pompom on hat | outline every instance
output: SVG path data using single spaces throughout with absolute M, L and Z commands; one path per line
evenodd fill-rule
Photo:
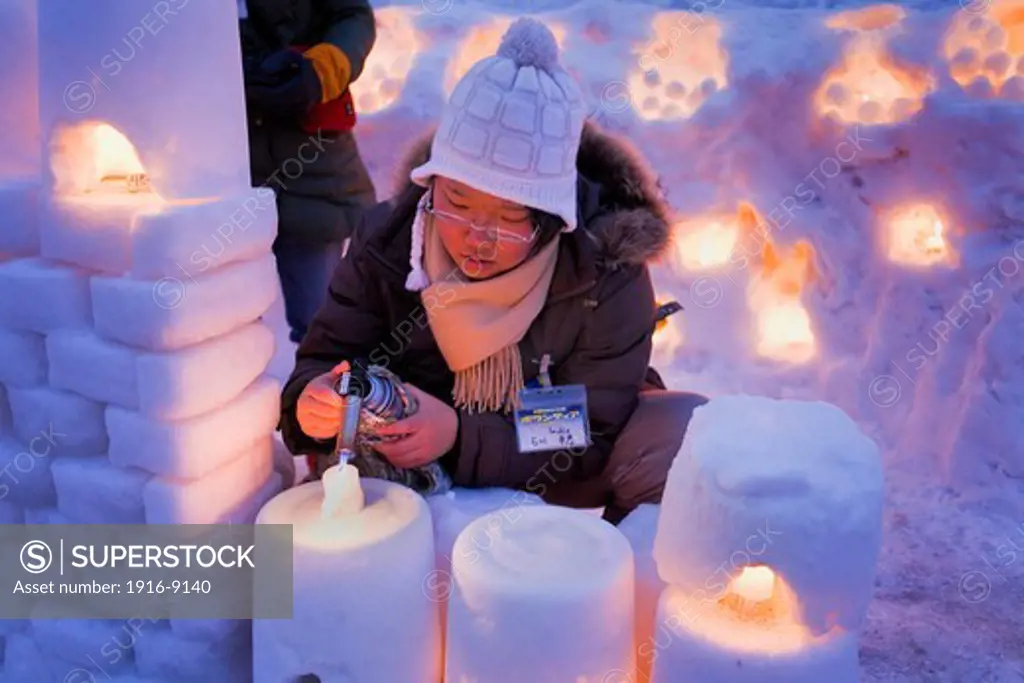
M 577 228 L 577 182 L 576 159 L 587 109 L 579 85 L 559 64 L 558 45 L 552 32 L 543 24 L 531 18 L 519 18 L 505 33 L 496 54 L 477 62 L 458 83 L 442 113 L 440 124 L 433 139 L 429 161 L 411 171 L 411 181 L 426 188 L 435 175 L 447 177 L 489 194 L 561 217 L 568 232 Z M 418 211 L 413 227 L 411 266 L 407 289 L 420 291 L 430 284 L 422 267 L 423 211 Z

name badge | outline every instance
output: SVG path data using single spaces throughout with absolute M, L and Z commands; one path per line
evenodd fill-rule
M 586 386 L 582 385 L 566 385 L 562 386 L 523 389 L 520 393 L 521 406 L 515 413 L 515 423 L 519 453 L 527 453 L 588 447 L 592 445 L 587 408 Z

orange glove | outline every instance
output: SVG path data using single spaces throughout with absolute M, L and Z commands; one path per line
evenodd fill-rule
M 344 93 L 350 82 L 352 70 L 350 61 L 343 51 L 329 43 L 320 43 L 306 50 L 303 54 L 312 64 L 320 80 L 322 93 L 322 102 L 328 102 L 336 99 Z

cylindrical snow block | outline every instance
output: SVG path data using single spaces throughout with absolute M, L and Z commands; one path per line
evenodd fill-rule
M 768 626 L 754 621 L 745 622 L 736 618 L 714 601 L 696 600 L 691 592 L 669 587 L 663 593 L 658 606 L 655 654 L 651 682 L 657 683 L 858 683 L 859 677 L 857 633 L 839 630 L 829 635 L 814 637 L 806 627 L 794 623 Z
M 484 538 L 476 541 L 486 542 L 486 534 L 494 527 L 514 524 L 520 519 L 522 506 L 544 505 L 544 501 L 534 494 L 504 488 L 492 487 L 478 489 L 456 488 L 440 495 L 429 496 L 426 501 L 430 507 L 434 530 L 436 569 L 425 586 L 441 606 L 442 637 L 447 627 L 447 602 L 452 586 L 451 575 L 452 559 L 456 540 L 463 530 L 481 516 L 495 512 L 490 518 L 492 527 L 483 528 Z M 478 543 L 470 543 L 463 547 L 472 550 Z
M 483 530 L 485 537 L 491 528 L 516 524 L 520 518 L 524 506 L 544 505 L 544 501 L 537 496 L 523 491 L 495 487 L 478 489 L 456 488 L 444 494 L 430 496 L 426 499 L 432 515 L 438 574 L 445 576 L 450 576 L 456 539 L 472 522 L 485 515 L 495 513 L 490 519 L 491 526 Z
M 453 591 L 449 602 L 445 682 L 482 681 L 489 683 L 565 683 L 569 681 L 600 681 L 611 672 L 633 672 L 633 608 L 634 575 L 632 552 L 626 539 L 615 527 L 585 512 L 554 506 L 529 506 L 521 509 L 519 520 L 512 524 L 495 523 L 491 514 L 479 518 L 458 535 L 453 554 Z
M 442 657 L 438 606 L 423 588 L 424 580 L 433 570 L 435 561 L 430 513 L 422 497 L 405 487 L 381 480 L 361 479 L 366 506 L 356 514 L 322 520 L 323 484 L 318 480 L 284 491 L 264 506 L 257 518 L 257 524 L 293 524 L 294 554 L 294 617 L 290 620 L 253 620 L 254 683 L 292 683 L 311 673 L 325 683 L 397 683 L 438 683 Z
M 654 552 L 659 574 L 667 583 L 689 592 L 702 591 L 703 600 L 716 601 L 744 567 L 763 565 L 773 570 L 795 594 L 799 619 L 817 636 L 837 627 L 850 631 L 860 630 L 872 593 L 881 539 L 884 480 L 878 448 L 842 410 L 830 404 L 738 395 L 718 398 L 695 410 L 680 452 L 670 471 L 662 502 Z

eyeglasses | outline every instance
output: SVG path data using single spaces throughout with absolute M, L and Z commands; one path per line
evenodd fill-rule
M 478 225 L 462 217 L 436 209 L 431 206 L 427 206 L 423 210 L 432 217 L 439 217 L 462 227 L 467 228 L 478 234 L 493 238 L 500 242 L 516 244 L 530 244 L 536 239 L 538 231 L 535 226 L 527 236 L 503 230 L 495 226 L 484 226 Z

